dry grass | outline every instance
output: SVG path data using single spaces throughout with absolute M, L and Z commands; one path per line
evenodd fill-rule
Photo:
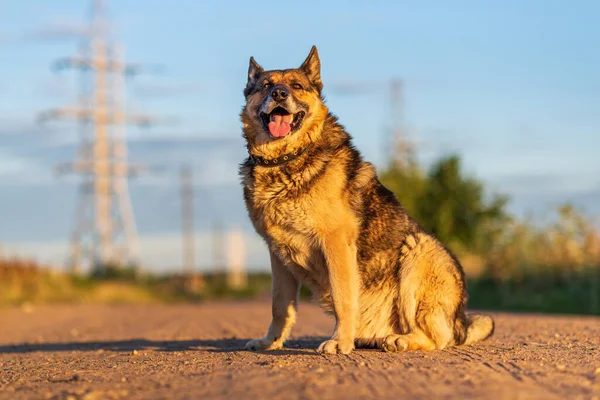
M 198 274 L 189 275 L 145 276 L 135 276 L 125 270 L 112 269 L 111 274 L 103 277 L 94 275 L 86 276 L 76 276 L 62 273 L 48 266 L 38 264 L 34 261 L 14 258 L 0 261 L 0 305 L 19 305 L 29 303 L 37 304 L 48 303 L 100 303 L 104 304 L 125 303 L 190 302 L 216 298 L 235 298 L 240 299 L 253 297 L 270 289 L 270 276 L 265 274 L 250 276 L 249 287 L 242 289 L 233 289 L 228 286 L 225 276 L 202 276 Z
M 488 272 L 497 279 L 513 279 L 523 275 L 536 274 L 542 275 L 550 271 L 561 275 L 567 280 L 579 274 L 599 269 L 600 265 L 600 235 L 591 220 L 585 217 L 570 206 L 563 206 L 558 209 L 557 215 L 552 217 L 552 222 L 544 224 L 535 224 L 531 222 L 513 222 L 507 228 L 505 232 L 492 249 L 488 263 Z
M 562 206 L 544 223 L 530 221 L 520 222 L 512 222 L 506 226 L 503 233 L 492 247 L 487 259 L 480 259 L 479 273 L 471 276 L 470 290 L 472 302 L 479 306 L 491 308 L 600 314 L 600 235 L 592 220 L 570 206 Z
M 157 301 L 156 296 L 149 290 L 138 285 L 116 282 L 103 282 L 73 277 L 55 270 L 47 266 L 38 264 L 33 260 L 14 259 L 0 260 L 0 304 L 46 303 L 69 302 L 133 303 Z

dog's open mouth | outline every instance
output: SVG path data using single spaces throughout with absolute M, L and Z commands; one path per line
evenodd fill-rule
M 262 113 L 260 114 L 263 124 L 266 130 L 269 131 L 272 137 L 280 138 L 286 136 L 291 132 L 296 131 L 300 126 L 305 116 L 305 112 L 301 111 L 295 114 L 290 113 L 282 107 L 277 107 L 270 114 Z

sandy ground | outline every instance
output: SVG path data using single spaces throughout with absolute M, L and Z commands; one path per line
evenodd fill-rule
M 287 350 L 265 353 L 253 353 L 242 350 L 246 341 L 263 335 L 270 320 L 269 302 L 217 303 L 203 305 L 51 306 L 0 309 L 0 399 L 131 399 L 252 399 L 402 398 L 571 399 L 600 399 L 600 318 L 495 314 L 497 328 L 494 337 L 478 345 L 431 352 L 411 352 L 390 354 L 375 350 L 358 350 L 348 356 L 321 356 L 314 349 L 332 331 L 333 321 L 313 305 L 302 303 L 298 322 Z

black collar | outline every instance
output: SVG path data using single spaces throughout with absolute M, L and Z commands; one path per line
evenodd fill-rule
M 266 167 L 273 167 L 282 165 L 287 163 L 297 158 L 307 150 L 307 148 L 303 149 L 299 149 L 293 152 L 285 154 L 276 158 L 272 159 L 266 159 L 262 157 L 250 154 L 249 159 L 254 165 L 258 165 Z

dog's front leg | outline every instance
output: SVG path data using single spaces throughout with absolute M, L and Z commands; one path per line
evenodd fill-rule
M 333 302 L 336 320 L 336 325 L 332 338 L 322 343 L 317 350 L 321 353 L 332 354 L 338 353 L 349 354 L 354 348 L 358 311 L 358 301 L 360 285 L 357 263 L 356 238 L 347 232 L 336 231 L 326 237 L 323 243 L 323 249 L 328 268 Z
M 299 291 L 299 282 L 272 251 L 270 254 L 272 274 L 272 321 L 267 333 L 266 337 L 259 339 L 249 341 L 246 345 L 246 349 L 254 351 L 267 350 L 274 350 L 281 349 L 291 330 L 296 320 Z

